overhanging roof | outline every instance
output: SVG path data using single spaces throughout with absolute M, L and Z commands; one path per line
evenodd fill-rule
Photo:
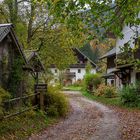
M 116 69 L 114 70 L 110 73 L 115 73 L 121 70 L 117 69 Z
M 99 58 L 101 59 L 105 59 L 103 58 L 109 57 L 116 54 L 116 47 L 115 47 L 109 51 L 104 55 L 101 57 Z
M 103 74 L 102 77 L 105 78 L 109 78 L 107 79 L 111 78 L 109 79 L 114 79 L 114 76 L 116 76 L 112 73 L 105 73 L 107 74 Z
M 87 58 L 90 63 L 92 63 L 96 68 L 97 66 L 88 56 L 83 53 L 80 49 L 77 48 L 75 49 L 85 57 Z
M 45 71 L 45 68 L 42 62 L 40 57 L 37 52 L 38 51 L 26 50 L 25 52 L 26 58 L 29 64 L 30 64 L 30 62 L 33 58 L 37 58 L 39 67 L 41 68 L 41 71 Z
M 6 37 L 9 32 L 10 32 L 11 24 L 0 24 L 0 42 Z
M 128 68 L 133 66 L 133 64 L 124 64 L 126 65 L 121 65 L 117 66 L 117 70 L 118 69 Z
M 22 46 L 21 46 L 15 33 L 13 27 L 14 27 L 13 24 L 9 23 L 5 24 L 0 24 L 0 42 L 2 42 L 5 37 L 6 37 L 9 33 L 12 38 L 19 52 L 24 60 L 24 61 L 27 65 L 27 61 L 22 49 Z

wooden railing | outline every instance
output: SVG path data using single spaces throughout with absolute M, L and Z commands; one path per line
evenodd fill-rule
M 40 102 L 39 101 L 40 97 L 40 93 L 35 93 L 37 94 L 27 95 L 29 96 L 18 97 L 13 99 L 9 99 L 9 100 L 3 102 L 4 116 L 1 118 L 3 119 L 18 115 L 31 109 L 35 109 L 35 108 L 39 107 Z

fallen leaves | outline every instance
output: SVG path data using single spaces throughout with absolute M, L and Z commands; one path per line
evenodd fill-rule
M 121 140 L 140 140 L 140 110 L 133 110 L 118 108 L 114 108 L 118 115 L 120 124 L 121 126 L 122 137 Z

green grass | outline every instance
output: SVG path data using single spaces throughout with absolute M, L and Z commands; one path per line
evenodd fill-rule
M 85 91 L 81 91 L 82 95 L 88 98 L 89 99 L 102 103 L 109 106 L 114 106 L 129 110 L 129 111 L 140 110 L 140 108 L 138 107 L 129 107 L 121 103 L 120 98 L 119 97 L 115 98 L 109 98 L 101 97 L 93 95 L 90 93 Z
M 79 86 L 66 86 L 68 87 L 63 87 L 63 91 L 64 90 L 77 91 L 79 91 L 83 88 Z
M 35 133 L 37 133 L 44 129 L 50 125 L 51 125 L 57 122 L 57 118 L 48 117 L 42 112 L 29 111 L 29 112 L 23 114 L 19 116 L 15 117 L 5 120 L 1 121 L 0 124 L 0 139 L 3 140 L 19 140 L 26 139 L 30 136 Z
M 108 98 L 96 96 L 89 93 L 85 91 L 82 91 L 82 95 L 83 95 L 88 98 L 102 103 L 108 105 L 117 106 L 121 106 L 120 100 L 117 96 L 117 98 Z

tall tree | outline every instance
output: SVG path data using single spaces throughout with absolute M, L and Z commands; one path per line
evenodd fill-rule
M 57 21 L 61 23 L 67 23 L 69 26 L 78 25 L 78 23 L 82 21 L 86 24 L 86 28 L 91 27 L 88 29 L 93 29 L 95 34 L 95 32 L 100 32 L 104 31 L 100 29 L 110 30 L 116 34 L 116 35 L 120 35 L 121 30 L 123 24 L 129 24 L 127 23 L 136 24 L 140 24 L 140 19 L 138 18 L 138 14 L 140 11 L 140 1 L 138 0 L 81 0 L 77 1 L 73 0 L 55 0 L 51 1 L 51 0 L 48 3 L 51 12 Z M 78 16 L 82 14 L 81 18 Z M 90 25 L 92 24 L 93 26 Z

